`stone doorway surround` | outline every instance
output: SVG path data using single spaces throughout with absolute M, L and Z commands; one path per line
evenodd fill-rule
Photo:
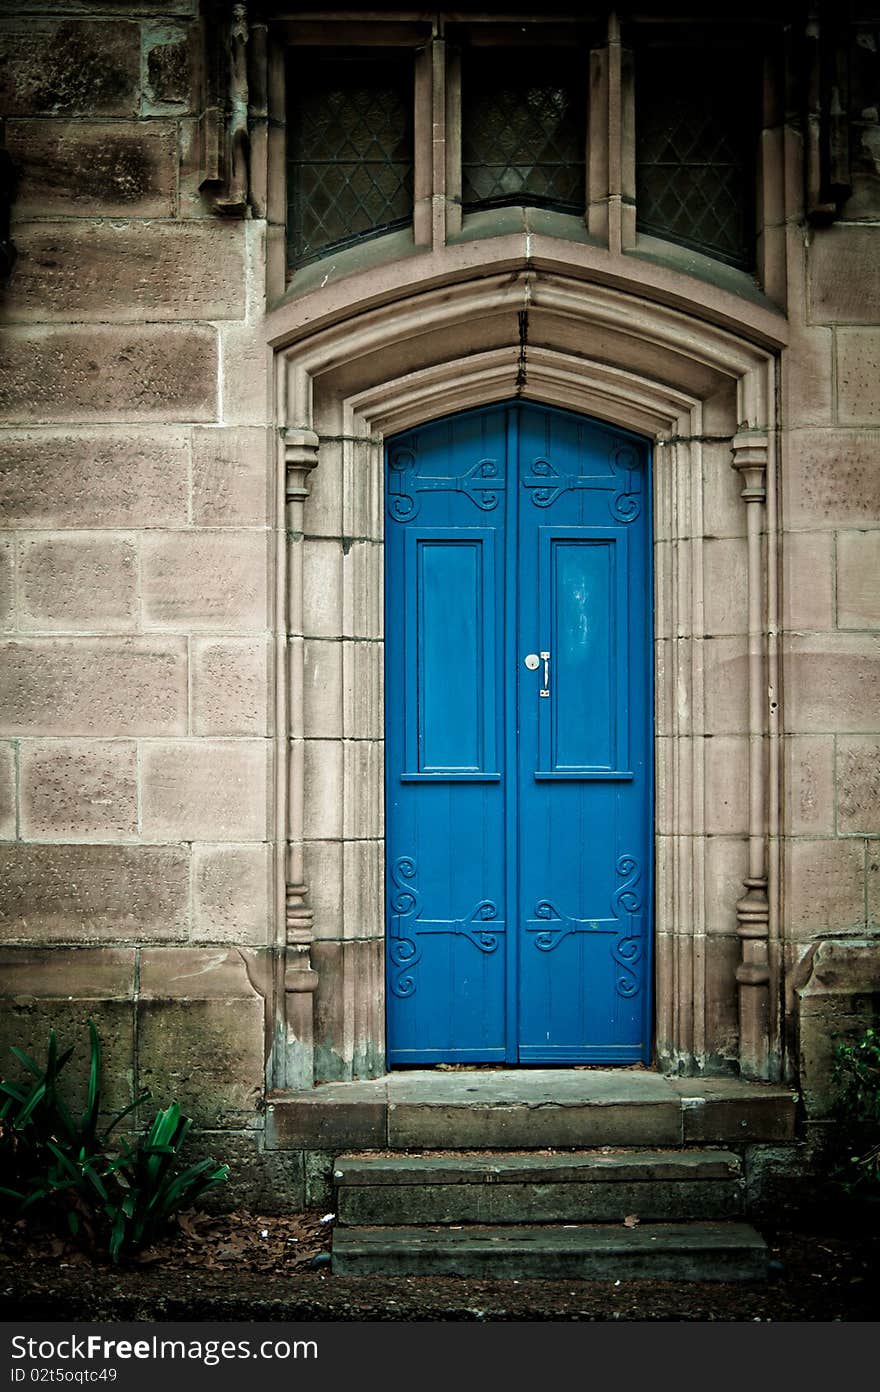
M 754 1079 L 779 1078 L 782 1054 L 779 844 L 780 700 L 778 671 L 777 352 L 785 343 L 786 320 L 765 301 L 754 302 L 671 269 L 529 231 L 439 249 L 317 288 L 282 304 L 267 316 L 278 430 L 275 986 L 270 1086 L 298 1090 L 318 1083 L 375 1077 L 385 1073 L 383 798 L 383 438 L 459 410 L 517 396 L 587 414 L 647 435 L 654 443 L 655 535 L 656 902 L 655 1063 L 669 1072 L 732 1072 Z

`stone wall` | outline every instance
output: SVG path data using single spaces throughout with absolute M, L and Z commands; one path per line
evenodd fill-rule
M 822 1115 L 830 1100 L 828 1073 L 833 1035 L 858 1029 L 880 1005 L 880 395 L 880 225 L 880 197 L 863 186 L 835 225 L 794 232 L 793 278 L 796 291 L 788 305 L 794 341 L 784 357 L 783 514 L 784 725 L 786 729 L 783 792 L 785 920 L 789 977 L 787 1003 L 808 1112 Z M 880 68 L 875 64 L 875 84 L 880 91 Z
M 202 64 L 196 0 L 19 0 L 0 17 L 0 114 L 17 176 L 11 232 L 18 256 L 0 307 L 0 857 L 0 1041 L 40 1050 L 51 1023 L 70 1039 L 92 1013 L 106 1041 L 109 1106 L 150 1085 L 159 1103 L 175 1094 L 224 1155 L 262 1155 L 262 1109 L 275 1023 L 276 860 L 274 811 L 276 446 L 266 325 L 266 245 L 279 243 L 261 216 L 222 216 L 199 186 Z M 877 30 L 865 23 L 855 35 L 858 80 L 851 88 L 855 191 L 833 224 L 804 218 L 801 134 L 788 129 L 776 285 L 786 285 L 790 346 L 781 353 L 780 536 L 783 668 L 777 693 L 783 728 L 779 856 L 788 1077 L 801 1080 L 811 1113 L 825 1111 L 830 1036 L 870 1014 L 880 990 L 880 271 Z M 728 771 L 746 757 L 742 722 L 708 740 L 705 822 L 712 882 L 705 886 L 714 954 L 706 1016 L 717 1053 L 736 1056 L 736 898 L 746 869 L 747 788 Z M 744 609 L 745 561 L 738 483 L 718 442 L 704 452 L 737 522 L 706 539 L 703 583 L 709 631 L 732 635 L 727 608 Z M 311 903 L 321 924 L 338 917 L 340 780 L 361 780 L 358 769 L 307 766 L 310 789 L 322 783 L 326 817 L 307 826 Z M 301 1193 L 303 1157 L 274 1152 L 253 1168 L 262 1192 Z M 319 991 L 315 1028 L 329 1050 L 340 1033 L 342 969 Z M 307 541 L 314 643 L 336 636 L 323 628 L 321 567 L 330 543 Z M 326 979 L 341 952 L 331 923 L 313 957 Z M 726 400 L 704 429 L 727 436 L 737 427 Z M 622 258 L 602 283 L 623 283 Z M 649 345 L 642 354 L 647 375 L 657 359 Z
M 188 0 L 35 6 L 21 1 L 0 20 L 0 109 L 17 178 L 11 233 L 18 256 L 0 310 L 0 520 L 0 722 L 0 966 L 4 1001 L 0 1039 L 42 1053 L 51 1023 L 86 1056 L 85 1016 L 95 1016 L 106 1048 L 109 1107 L 124 1104 L 138 1088 L 151 1087 L 158 1105 L 175 1096 L 203 1129 L 239 1132 L 216 1139 L 216 1153 L 246 1155 L 260 1148 L 266 1045 L 267 944 L 271 941 L 272 644 L 270 435 L 263 339 L 265 223 L 220 216 L 198 189 L 199 42 L 196 5 Z

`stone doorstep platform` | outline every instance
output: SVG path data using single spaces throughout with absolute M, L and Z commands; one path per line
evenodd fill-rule
M 406 1070 L 373 1080 L 319 1085 L 308 1092 L 271 1094 L 267 1100 L 267 1145 L 274 1149 L 338 1150 L 444 1150 L 586 1148 L 607 1145 L 641 1146 L 724 1145 L 794 1141 L 797 1093 L 788 1087 L 723 1078 L 670 1078 L 650 1070 L 574 1068 L 570 1069 L 466 1070 Z
M 628 1228 L 605 1225 L 446 1228 L 394 1227 L 335 1228 L 333 1236 L 333 1270 L 335 1275 L 436 1275 L 466 1277 L 570 1279 L 659 1279 L 704 1281 L 765 1280 L 769 1253 L 765 1242 L 750 1225 L 733 1223 L 684 1223 Z

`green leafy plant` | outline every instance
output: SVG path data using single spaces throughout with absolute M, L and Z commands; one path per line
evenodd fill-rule
M 60 1052 L 55 1031 L 50 1030 L 45 1068 L 18 1046 L 10 1050 L 30 1077 L 21 1082 L 0 1079 L 0 1162 L 5 1182 L 0 1185 L 0 1195 L 21 1213 L 63 1218 L 72 1234 L 105 1242 L 114 1262 L 152 1242 L 177 1212 L 196 1203 L 208 1190 L 228 1178 L 228 1167 L 207 1158 L 175 1174 L 177 1156 L 192 1124 L 175 1103 L 158 1112 L 147 1132 L 134 1140 L 110 1138 L 120 1122 L 151 1096 L 146 1090 L 101 1127 L 101 1047 L 94 1021 L 89 1020 L 90 1060 L 85 1105 L 79 1115 L 69 1109 L 58 1081 L 73 1053 L 72 1046 Z
M 852 1040 L 837 1040 L 833 1047 L 832 1081 L 838 1091 L 834 1113 L 837 1126 L 835 1163 L 832 1168 L 832 1177 L 846 1192 L 880 1196 L 880 1033 L 869 1025 L 859 1037 Z

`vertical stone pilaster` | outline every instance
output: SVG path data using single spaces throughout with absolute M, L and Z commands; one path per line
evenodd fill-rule
M 614 255 L 635 245 L 635 120 L 632 53 L 622 44 L 620 21 L 615 13 L 609 15 L 606 45 L 591 52 L 589 129 L 587 183 L 587 230 L 607 245 Z
M 313 912 L 306 902 L 308 890 L 304 877 L 303 854 L 303 813 L 304 785 L 302 761 L 288 757 L 285 869 L 285 957 L 284 980 L 286 1038 L 285 1057 L 285 1079 L 287 1087 L 300 1088 L 311 1087 L 314 1081 L 314 995 L 319 979 L 311 964 Z M 318 436 L 307 426 L 288 426 L 284 435 L 287 574 L 288 689 L 291 695 L 284 746 L 289 750 L 291 736 L 300 730 L 303 681 L 303 513 L 310 471 L 318 464 Z M 293 401 L 294 409 L 304 403 Z
M 765 699 L 767 676 L 764 643 L 764 586 L 763 537 L 767 488 L 768 436 L 765 430 L 740 429 L 732 440 L 733 465 L 742 479 L 741 495 L 746 506 L 748 547 L 749 761 L 749 873 L 744 881 L 745 893 L 736 903 L 737 931 L 741 945 L 741 960 L 736 972 L 739 999 L 740 1065 L 742 1076 L 753 1079 L 768 1079 L 770 1068 L 770 1027 L 769 904 L 767 874 L 765 744 Z

